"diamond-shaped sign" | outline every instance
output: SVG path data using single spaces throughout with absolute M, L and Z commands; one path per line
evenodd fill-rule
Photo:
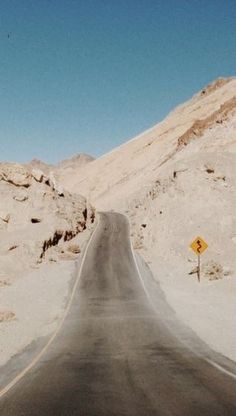
M 202 254 L 208 247 L 208 245 L 201 237 L 197 237 L 191 244 L 190 246 L 193 251 L 198 255 Z

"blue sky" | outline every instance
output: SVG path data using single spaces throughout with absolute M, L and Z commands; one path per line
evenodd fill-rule
M 84 152 L 97 156 L 102 154 L 160 121 L 173 107 L 189 98 L 203 86 L 218 77 L 236 75 L 236 4 L 235 0 L 111 0 L 1 0 L 0 6 L 0 159 L 23 162 L 36 157 L 52 163 L 79 152 Z

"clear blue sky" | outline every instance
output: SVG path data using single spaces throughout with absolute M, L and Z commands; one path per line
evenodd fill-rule
M 85 152 L 96 156 L 100 155 L 160 121 L 173 107 L 189 98 L 204 85 L 217 77 L 236 75 L 236 0 L 56 0 L 1 0 L 0 8 L 0 159 L 24 162 L 34 157 L 54 162 L 78 152 Z

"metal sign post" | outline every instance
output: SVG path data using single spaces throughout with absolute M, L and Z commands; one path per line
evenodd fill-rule
M 200 254 L 198 254 L 198 270 L 197 271 L 199 284 L 200 282 Z

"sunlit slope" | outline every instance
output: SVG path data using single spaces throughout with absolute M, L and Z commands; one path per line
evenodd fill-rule
M 168 162 L 181 159 L 191 147 L 192 151 L 208 151 L 215 150 L 232 151 L 234 132 L 233 122 L 236 108 L 236 77 L 229 79 L 221 79 L 216 81 L 197 94 L 193 98 L 170 113 L 165 120 L 147 131 L 109 153 L 85 166 L 81 169 L 75 170 L 70 177 L 66 176 L 62 181 L 65 187 L 74 192 L 78 190 L 87 196 L 101 208 L 125 207 L 127 198 L 130 200 L 131 194 L 135 193 L 151 183 Z M 203 141 L 204 134 L 213 130 L 218 134 L 222 134 L 219 141 L 209 137 Z M 229 126 L 226 137 L 225 125 Z

